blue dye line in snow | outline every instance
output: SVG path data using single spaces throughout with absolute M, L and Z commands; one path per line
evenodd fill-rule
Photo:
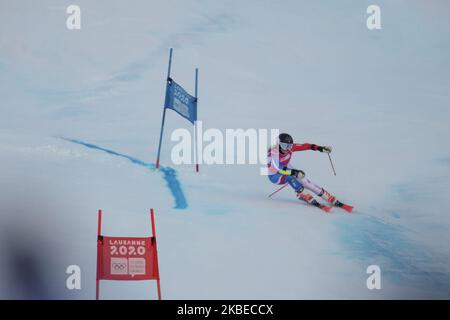
M 175 209 L 186 209 L 188 206 L 185 196 L 180 183 L 177 177 L 176 171 L 172 168 L 165 166 L 160 166 L 159 169 L 163 174 L 163 178 L 164 178 L 171 192 L 175 199 Z M 124 154 L 119 153 L 115 151 L 111 150 L 89 143 L 78 140 L 61 137 L 58 137 L 66 141 L 82 145 L 89 148 L 99 150 L 115 156 L 121 157 L 126 159 L 130 161 L 134 164 L 142 166 L 153 171 L 157 170 L 156 169 L 156 165 L 151 163 L 146 163 L 140 160 Z

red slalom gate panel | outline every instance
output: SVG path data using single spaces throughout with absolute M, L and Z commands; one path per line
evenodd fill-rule
M 113 237 L 101 235 L 101 230 L 102 210 L 98 211 L 98 229 L 97 252 L 96 298 L 98 301 L 100 288 L 99 283 L 100 280 L 120 280 L 125 281 L 148 280 L 157 280 L 158 299 L 161 299 L 161 295 L 156 240 L 153 208 L 151 210 L 152 237 Z
M 145 238 L 117 237 L 100 236 L 99 240 L 97 244 L 98 248 L 98 275 L 99 279 L 110 280 L 158 280 L 159 276 L 156 253 L 156 245 L 155 238 L 151 237 Z

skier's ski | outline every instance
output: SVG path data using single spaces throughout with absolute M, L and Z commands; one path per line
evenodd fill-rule
M 334 205 L 337 207 L 339 207 L 345 210 L 349 213 L 351 213 L 354 207 L 347 204 L 341 203 L 343 202 L 336 201 Z
M 315 200 L 310 201 L 312 202 L 307 202 L 307 203 L 320 209 L 326 212 L 327 213 L 331 213 L 332 207 L 330 206 L 324 205 Z
M 331 213 L 332 207 L 330 206 L 324 205 L 317 202 L 318 205 L 317 205 L 313 203 L 313 205 L 317 206 L 319 208 L 327 213 Z
M 346 204 L 344 204 L 341 208 L 345 210 L 349 213 L 351 213 L 354 207 Z

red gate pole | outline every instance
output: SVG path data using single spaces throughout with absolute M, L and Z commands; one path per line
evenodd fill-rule
M 98 211 L 98 227 L 97 246 L 97 264 L 96 283 L 96 300 L 99 300 L 100 283 L 98 271 L 98 259 L 99 255 L 98 242 L 100 241 L 101 231 L 102 215 L 102 211 L 100 208 Z
M 156 257 L 156 261 L 155 261 L 158 268 L 157 288 L 158 296 L 158 300 L 160 300 L 162 299 L 161 294 L 160 279 L 159 274 L 159 267 L 158 260 L 157 247 L 156 234 L 154 216 L 154 211 L 152 207 L 150 210 L 151 221 L 152 229 L 152 237 L 154 237 L 155 245 Z

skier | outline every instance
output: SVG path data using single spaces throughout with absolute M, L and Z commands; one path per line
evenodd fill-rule
M 309 190 L 330 204 L 344 209 L 349 212 L 354 208 L 337 200 L 335 196 L 330 193 L 323 188 L 317 185 L 307 178 L 302 170 L 297 170 L 288 166 L 293 152 L 311 150 L 323 152 L 331 154 L 332 148 L 328 146 L 320 146 L 313 144 L 306 143 L 300 144 L 293 143 L 293 139 L 288 133 L 281 133 L 278 138 L 278 144 L 270 148 L 268 152 L 268 162 L 269 178 L 272 183 L 277 184 L 282 184 L 289 183 L 296 193 L 298 198 L 327 212 L 331 211 L 331 206 L 321 204 L 309 193 L 305 189 Z

